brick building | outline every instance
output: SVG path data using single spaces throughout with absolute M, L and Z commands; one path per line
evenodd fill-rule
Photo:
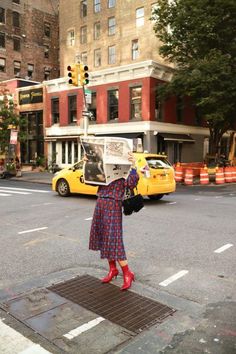
M 0 81 L 13 79 L 14 77 L 41 82 L 45 80 L 54 79 L 59 77 L 59 63 L 58 59 L 59 53 L 58 10 L 58 0 L 42 0 L 38 1 L 28 0 L 5 0 L 0 2 Z

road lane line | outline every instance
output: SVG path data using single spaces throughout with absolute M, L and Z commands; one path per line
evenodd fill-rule
M 164 287 L 169 285 L 171 283 L 187 274 L 190 271 L 186 270 L 181 270 L 183 271 L 180 271 L 172 276 L 163 281 L 164 282 L 159 283 L 159 285 L 164 286 Z
M 0 196 L 13 196 L 10 194 L 0 193 Z
M 16 191 L 14 190 L 15 191 L 11 190 L 9 192 L 13 194 L 17 194 L 26 195 L 33 194 L 29 192 Z M 0 189 L 0 192 L 7 192 L 4 190 Z
M 167 204 L 172 205 L 178 203 L 176 202 L 170 202 Z
M 88 218 L 84 219 L 87 221 L 92 220 L 92 217 L 90 217 Z
M 0 349 L 1 353 L 22 354 L 50 354 L 50 353 L 38 344 L 36 344 L 3 322 L 5 320 L 2 318 L 0 318 Z
M 37 231 L 43 230 L 49 228 L 47 227 L 40 227 L 42 228 L 38 228 L 22 231 L 17 233 L 19 234 L 23 234 Z
M 63 336 L 70 340 L 76 337 L 86 331 L 87 331 L 92 328 L 96 326 L 101 322 L 105 320 L 105 318 L 101 317 L 99 317 L 86 323 L 72 330 Z
M 1 189 L 8 190 L 15 190 L 24 191 L 43 193 L 51 193 L 51 191 L 40 190 L 34 189 L 21 188 L 9 187 L 2 187 L 1 185 Z
M 221 253 L 229 248 L 233 246 L 233 244 L 227 244 L 215 250 L 214 253 Z

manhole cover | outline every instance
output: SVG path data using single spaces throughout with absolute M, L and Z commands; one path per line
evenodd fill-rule
M 110 284 L 102 284 L 100 280 L 94 277 L 87 275 L 83 275 L 59 284 L 53 285 L 47 289 L 65 298 L 103 317 L 108 320 L 125 328 L 130 331 L 138 333 L 156 323 L 160 323 L 168 316 L 173 314 L 176 310 L 169 307 L 158 302 L 129 291 L 121 292 L 117 286 Z

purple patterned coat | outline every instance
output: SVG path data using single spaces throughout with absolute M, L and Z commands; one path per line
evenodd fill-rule
M 101 254 L 101 258 L 106 258 L 109 260 L 125 260 L 126 257 L 123 240 L 122 213 L 122 201 L 124 197 L 125 187 L 127 186 L 132 189 L 136 187 L 139 179 L 139 177 L 135 169 L 132 169 L 127 179 L 122 178 L 112 182 L 107 186 L 99 186 L 98 193 L 98 197 L 94 212 L 90 234 L 89 249 L 94 250 L 100 250 Z

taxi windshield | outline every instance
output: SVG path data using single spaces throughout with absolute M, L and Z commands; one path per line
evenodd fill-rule
M 171 166 L 171 165 L 168 160 L 164 157 L 146 157 L 147 165 L 148 163 L 149 168 L 156 169 L 170 168 Z

